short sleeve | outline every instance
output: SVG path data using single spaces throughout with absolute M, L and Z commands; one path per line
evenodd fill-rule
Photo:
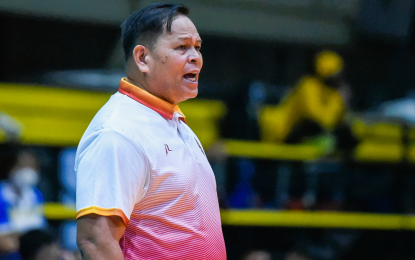
M 149 170 L 147 157 L 141 147 L 133 140 L 114 130 L 105 129 L 95 132 L 90 136 L 82 140 L 78 148 L 75 165 L 77 179 L 76 190 L 76 202 L 77 218 L 89 214 L 96 214 L 106 216 L 111 216 L 116 215 L 121 217 L 126 225 L 127 225 L 135 204 L 144 196 L 148 187 L 149 179 Z

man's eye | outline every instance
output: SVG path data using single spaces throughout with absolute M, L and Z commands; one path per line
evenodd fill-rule
M 186 48 L 186 46 L 185 45 L 181 45 L 177 48 L 180 50 L 185 50 Z
M 202 46 L 197 46 L 194 48 L 198 51 L 200 51 L 201 47 Z

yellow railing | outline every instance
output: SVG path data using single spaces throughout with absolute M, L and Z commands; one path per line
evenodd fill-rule
M 250 158 L 267 159 L 291 160 L 300 161 L 312 160 L 317 159 L 324 154 L 324 151 L 315 146 L 302 144 L 296 145 L 276 144 L 270 143 L 249 141 L 231 140 L 225 140 L 224 142 L 226 150 L 229 156 L 246 157 Z
M 277 227 L 291 227 L 326 228 L 359 229 L 398 230 L 415 230 L 415 216 L 394 214 L 361 213 L 339 212 L 313 211 L 257 210 L 222 210 L 221 213 L 222 224 L 233 226 L 254 226 Z M 50 220 L 74 220 L 76 213 L 75 208 L 55 203 L 46 203 L 44 207 L 46 217 Z
M 67 89 L 50 87 L 15 84 L 0 84 L 0 112 L 6 113 L 13 118 L 18 121 L 23 128 L 22 134 L 19 140 L 25 144 L 60 146 L 76 146 L 81 138 L 89 123 L 97 112 L 109 99 L 112 94 L 81 90 Z M 180 103 L 181 110 L 186 114 L 189 124 L 198 136 L 203 145 L 207 148 L 218 139 L 219 135 L 217 120 L 221 118 L 226 111 L 225 105 L 220 101 L 196 99 Z M 4 140 L 4 136 L 0 129 L 0 141 Z
M 225 210 L 221 212 L 222 222 L 224 225 L 247 226 L 292 227 L 323 228 L 363 229 L 371 229 L 394 230 L 415 230 L 415 217 L 406 215 L 388 214 L 362 213 L 338 212 L 310 211 L 274 211 L 252 210 Z

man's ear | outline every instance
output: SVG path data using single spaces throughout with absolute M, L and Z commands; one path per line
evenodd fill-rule
M 146 73 L 149 71 L 149 68 L 147 63 L 148 59 L 147 55 L 149 54 L 148 49 L 142 45 L 137 45 L 133 50 L 133 57 L 135 62 L 137 66 L 141 72 Z

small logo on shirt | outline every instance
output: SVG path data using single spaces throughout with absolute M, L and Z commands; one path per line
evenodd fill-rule
M 170 149 L 168 145 L 166 143 L 165 145 L 166 155 L 167 155 L 169 151 L 171 151 L 173 150 L 171 150 Z

